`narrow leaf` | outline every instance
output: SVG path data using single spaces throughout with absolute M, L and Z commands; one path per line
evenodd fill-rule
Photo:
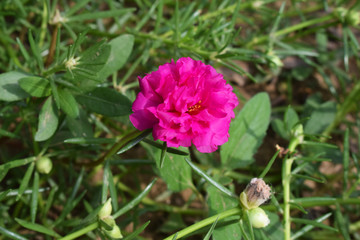
M 183 156 L 188 156 L 189 154 L 189 153 L 173 148 L 167 148 L 167 152 L 170 153 Z M 163 145 L 153 141 L 147 139 L 143 139 L 143 143 L 144 142 L 159 149 L 162 149 L 163 147 Z
M 120 216 L 132 209 L 134 207 L 141 202 L 142 199 L 146 196 L 153 186 L 155 184 L 156 180 L 155 178 L 138 196 L 124 206 L 115 213 L 113 214 L 113 218 L 115 219 Z
M 16 218 L 15 221 L 19 223 L 22 226 L 28 229 L 45 234 L 56 238 L 60 238 L 61 236 L 51 229 L 47 227 L 34 223 L 29 222 Z
M 147 221 L 146 223 L 141 226 L 133 232 L 124 238 L 123 240 L 130 240 L 135 238 L 141 233 L 142 233 L 145 228 L 149 225 L 150 221 Z
M 152 132 L 152 129 L 148 129 L 141 132 L 140 132 L 136 135 L 133 136 L 135 137 L 131 140 L 125 145 L 121 148 L 119 150 L 117 153 L 117 154 L 121 154 L 121 153 L 125 152 L 133 147 L 141 141 L 146 137 Z
M 98 12 L 85 13 L 73 16 L 71 16 L 67 18 L 67 22 L 72 22 L 83 21 L 101 18 L 105 18 L 116 17 L 124 14 L 128 12 L 131 12 L 135 10 L 134 8 L 129 8 L 127 9 L 123 9 L 106 11 Z
M 162 168 L 164 164 L 166 154 L 167 148 L 167 146 L 166 142 L 163 142 L 163 145 L 160 157 L 160 168 Z
M 219 183 L 214 180 L 209 176 L 206 174 L 189 160 L 186 157 L 185 159 L 188 164 L 189 164 L 192 169 L 202 177 L 209 183 L 215 187 L 228 196 L 232 197 L 237 198 L 232 192 L 223 186 Z
M 108 144 L 115 143 L 116 141 L 115 139 L 111 138 L 89 138 L 80 137 L 76 138 L 71 138 L 64 140 L 64 143 L 77 144 L 90 144 L 88 145 L 95 144 Z
M 293 178 L 294 177 L 300 178 L 313 181 L 320 183 L 324 183 L 326 181 L 322 179 L 319 179 L 305 175 L 297 174 L 292 174 Z
M 210 238 L 213 233 L 215 227 L 218 221 L 218 218 L 216 218 L 215 222 L 214 222 L 209 230 L 203 240 L 210 240 Z
M 38 205 L 38 201 L 39 187 L 39 173 L 37 172 L 35 172 L 33 186 L 33 190 L 32 194 L 30 210 L 31 222 L 34 223 L 36 218 L 37 209 Z
M 12 239 L 19 240 L 28 240 L 28 239 L 18 234 L 11 231 L 0 226 L 0 232 L 3 236 L 8 237 Z
M 312 225 L 308 225 L 304 227 L 292 235 L 292 239 L 296 239 L 302 236 L 306 233 L 313 229 L 315 226 Z M 328 213 L 323 216 L 316 219 L 314 220 L 317 222 L 321 222 L 325 220 L 331 216 L 332 214 L 333 213 Z
M 296 218 L 291 218 L 291 221 L 297 223 L 309 225 L 313 225 L 312 226 L 321 228 L 332 231 L 338 232 L 338 229 L 334 228 L 322 223 L 312 220 Z
M 30 180 L 30 178 L 33 172 L 35 164 L 33 163 L 31 163 L 26 172 L 22 180 L 19 188 L 17 198 L 16 196 L 16 201 L 18 201 L 21 197 L 27 187 Z

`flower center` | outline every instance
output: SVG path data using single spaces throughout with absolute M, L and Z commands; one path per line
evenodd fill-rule
M 193 115 L 198 113 L 202 108 L 201 101 L 202 103 L 201 99 L 199 102 L 187 108 L 189 109 L 185 112 L 187 113 Z

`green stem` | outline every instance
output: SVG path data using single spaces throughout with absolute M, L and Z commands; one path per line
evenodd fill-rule
M 179 239 L 187 235 L 200 229 L 213 223 L 218 219 L 218 221 L 227 217 L 233 216 L 236 215 L 240 215 L 242 211 L 240 208 L 233 208 L 218 214 L 205 219 L 177 232 L 177 236 L 176 239 Z M 171 240 L 175 237 L 176 233 L 164 239 L 165 240 Z
M 256 37 L 251 41 L 248 43 L 247 43 L 245 47 L 248 48 L 252 46 L 263 42 L 267 40 L 271 37 L 276 37 L 290 33 L 307 27 L 312 25 L 327 21 L 333 19 L 333 15 L 331 14 L 318 18 L 309 20 L 283 29 L 277 31 L 269 36 L 270 35 L 265 35 L 260 37 Z
M 41 48 L 43 46 L 45 37 L 46 36 L 47 28 L 48 11 L 48 9 L 44 0 L 43 2 L 43 12 L 42 17 L 41 30 L 39 40 L 39 48 Z
M 291 189 L 290 191 L 291 171 L 291 167 L 294 160 L 294 158 L 288 158 L 290 159 L 286 159 L 284 164 L 283 165 L 283 170 L 284 168 L 283 175 L 283 180 L 282 180 L 284 195 L 283 199 L 284 203 L 283 209 L 284 213 L 283 217 L 284 219 L 284 239 L 286 240 L 290 240 L 291 231 L 290 210 L 290 195 Z
M 61 71 L 65 71 L 65 69 L 66 69 L 64 64 L 60 64 L 60 65 L 55 66 L 52 68 L 48 70 L 43 72 L 42 75 L 45 77 L 47 77 L 54 73 Z
M 290 187 L 291 179 L 291 171 L 292 165 L 295 159 L 295 158 L 291 157 L 290 158 L 286 158 L 284 164 L 283 162 L 282 177 L 282 182 L 284 194 L 283 201 L 283 207 L 284 215 L 283 213 L 284 223 L 284 239 L 286 240 L 290 240 L 291 238 L 291 228 L 290 207 L 290 197 L 291 191 Z M 290 142 L 288 148 L 290 153 L 294 152 L 299 142 L 298 138 L 294 137 Z
M 60 240 L 71 240 L 76 238 L 96 229 L 99 225 L 98 222 L 94 222 L 86 227 L 79 230 L 68 235 L 64 237 L 59 239 Z

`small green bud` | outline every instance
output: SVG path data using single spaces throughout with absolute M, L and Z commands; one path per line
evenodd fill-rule
M 272 55 L 268 55 L 268 59 L 270 63 L 270 66 L 273 68 L 279 68 L 283 67 L 284 64 L 283 63 L 281 59 L 276 55 L 270 54 Z
M 53 165 L 51 159 L 47 157 L 42 157 L 37 160 L 36 161 L 36 168 L 39 173 L 46 174 L 50 173 L 50 172 L 52 169 Z
M 110 237 L 116 239 L 120 239 L 124 237 L 122 235 L 120 229 L 117 225 L 115 225 L 112 230 L 109 231 L 105 230 L 104 232 Z
M 292 135 L 297 139 L 298 143 L 299 144 L 303 143 L 304 139 L 303 125 L 301 124 L 297 124 L 292 130 Z
M 348 11 L 348 12 L 345 18 L 345 22 L 349 25 L 352 26 L 356 27 L 355 26 L 359 25 L 360 21 L 360 13 L 357 11 Z
M 340 21 L 342 23 L 346 25 L 352 26 L 356 26 L 359 25 L 360 21 L 360 13 L 357 11 L 350 10 L 342 7 L 340 7 L 335 10 L 335 15 Z
M 246 210 L 250 210 L 251 209 L 256 208 L 265 202 L 270 198 L 271 194 L 271 189 L 262 179 L 258 178 L 253 178 L 247 186 L 245 190 L 241 193 L 239 198 L 242 205 Z
M 110 216 L 112 211 L 111 198 L 109 198 L 105 203 L 100 210 L 98 214 L 98 217 L 103 220 Z
M 262 228 L 267 226 L 270 222 L 269 218 L 268 217 L 264 210 L 258 207 L 257 208 L 251 209 L 249 212 L 249 219 L 251 223 L 254 228 Z

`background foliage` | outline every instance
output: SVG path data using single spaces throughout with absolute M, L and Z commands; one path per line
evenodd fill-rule
M 360 95 L 359 68 L 359 1 L 196 1 L 138 0 L 134 1 L 60 0 L 2 0 L 0 6 L 0 239 L 74 239 L 77 233 L 85 239 L 110 238 L 104 231 L 110 227 L 96 218 L 101 207 L 111 196 L 112 214 L 126 239 L 162 239 L 203 219 L 207 219 L 207 227 L 187 231 L 188 239 L 251 239 L 286 239 L 289 233 L 293 239 L 360 239 L 359 160 Z M 203 154 L 192 148 L 166 149 L 163 144 L 152 140 L 150 131 L 137 132 L 128 119 L 138 88 L 137 77 L 155 70 L 160 65 L 183 56 L 201 60 L 215 67 L 233 87 L 241 103 L 230 129 L 230 139 L 217 153 Z M 262 229 L 240 228 L 237 197 L 252 177 L 263 177 L 273 188 L 271 201 L 264 208 L 272 221 L 268 227 Z M 224 219 L 210 217 L 219 213 Z

